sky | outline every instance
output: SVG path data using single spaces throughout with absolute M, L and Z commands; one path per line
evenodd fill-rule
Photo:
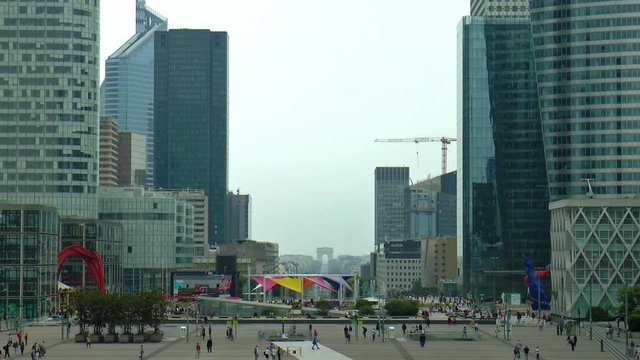
M 374 234 L 374 169 L 378 166 L 409 166 L 413 183 L 440 174 L 440 143 L 374 143 L 375 138 L 456 137 L 456 102 L 457 26 L 462 17 L 470 12 L 468 0 L 255 0 L 148 0 L 146 4 L 168 18 L 170 29 L 187 28 L 229 32 L 229 188 L 252 196 L 252 240 L 278 242 L 280 254 L 299 254 L 314 255 L 317 247 L 332 246 L 335 254 L 363 255 L 373 250 Z M 104 60 L 135 32 L 135 0 L 102 0 L 101 5 L 101 69 L 104 74 Z M 456 145 L 451 144 L 448 153 L 448 171 L 456 169 Z

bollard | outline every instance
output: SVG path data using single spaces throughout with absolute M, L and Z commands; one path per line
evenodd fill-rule
M 604 341 L 602 338 L 600 341 L 600 346 L 601 352 L 604 352 Z

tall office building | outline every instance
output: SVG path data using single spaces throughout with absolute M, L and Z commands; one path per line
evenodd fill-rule
M 406 222 L 405 211 L 405 192 L 409 184 L 409 167 L 376 167 L 375 172 L 375 246 L 380 245 L 387 241 L 405 239 Z
M 595 180 L 591 185 L 594 193 L 598 195 L 620 195 L 640 193 L 640 163 L 637 158 L 640 151 L 639 141 L 640 123 L 636 120 L 640 113 L 640 100 L 637 95 L 640 88 L 640 75 L 638 63 L 640 35 L 637 31 L 640 13 L 637 1 L 573 2 L 569 5 L 562 1 L 532 1 L 531 16 L 542 121 L 551 201 L 584 195 L 588 190 L 586 179 Z
M 240 194 L 238 189 L 238 191 L 235 195 L 232 191 L 228 193 L 228 221 L 227 230 L 228 238 L 227 242 L 233 242 L 241 240 L 247 240 L 251 239 L 251 196 L 248 194 Z
M 456 186 L 457 172 L 453 171 L 433 178 L 418 182 L 407 187 L 405 204 L 406 208 L 406 239 L 419 239 L 423 237 L 431 237 L 456 236 Z
M 117 127 L 117 119 L 110 117 L 100 117 L 100 123 L 99 146 L 99 182 L 100 186 L 118 186 L 119 168 L 118 158 L 119 148 L 119 143 Z
M 462 278 L 464 292 L 487 298 L 503 292 L 525 292 L 522 282 L 523 256 L 527 255 L 539 266 L 549 265 L 550 259 L 549 221 L 547 185 L 531 40 L 530 21 L 525 18 L 486 17 L 464 17 L 459 25 L 458 112 L 458 175 L 458 256 L 462 255 Z M 494 282 L 499 287 L 494 290 Z
M 57 208 L 60 216 L 73 216 L 96 219 L 97 215 L 98 157 L 99 5 L 98 1 L 70 0 L 62 2 L 25 1 L 0 3 L 0 58 L 2 62 L 0 70 L 0 162 L 2 169 L 0 176 L 0 199 L 16 203 L 49 205 Z
M 516 16 L 529 18 L 529 0 L 470 0 L 470 16 L 477 16 L 512 17 Z
M 154 102 L 155 112 L 154 185 L 159 188 L 177 189 L 182 188 L 203 189 L 208 197 L 209 245 L 226 242 L 228 163 L 228 36 L 226 32 L 211 32 L 207 30 L 171 30 L 155 32 L 155 61 Z
M 136 33 L 105 61 L 105 78 L 101 88 L 101 115 L 114 117 L 118 119 L 118 130 L 122 132 L 131 132 L 146 136 L 146 163 L 147 186 L 153 186 L 153 124 L 154 52 L 154 32 L 159 31 L 166 31 L 168 26 L 167 19 L 147 6 L 144 0 L 136 0 Z
M 640 90 L 639 42 L 640 6 L 635 0 L 586 1 L 532 0 L 530 5 L 533 40 L 546 163 L 550 190 L 552 261 L 552 286 L 558 295 L 552 299 L 553 312 L 570 316 L 579 316 L 592 306 L 618 305 L 617 292 L 625 286 L 636 286 L 640 249 L 638 221 L 640 202 L 635 198 L 640 191 L 640 144 L 639 140 Z

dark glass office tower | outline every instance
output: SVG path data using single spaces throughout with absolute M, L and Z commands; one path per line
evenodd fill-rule
M 227 210 L 228 158 L 228 36 L 226 32 L 211 32 L 207 30 L 172 30 L 155 32 L 154 124 L 155 130 L 154 146 L 155 188 L 176 189 L 182 188 L 203 189 L 208 197 L 209 244 L 225 243 Z
M 640 30 L 640 5 L 637 1 L 621 0 L 599 1 L 574 1 L 532 0 L 531 5 L 531 17 L 545 149 L 551 201 L 584 196 L 588 191 L 587 179 L 596 180 L 590 184 L 595 195 L 620 196 L 640 194 L 640 120 Z
M 405 193 L 409 185 L 409 167 L 376 167 L 375 172 L 375 245 L 380 245 L 387 241 L 405 239 L 405 234 L 406 228 L 405 223 L 406 219 L 405 208 Z
M 458 114 L 458 163 L 463 165 L 458 171 L 458 211 L 459 257 L 462 253 L 462 276 L 464 292 L 487 298 L 497 296 L 504 292 L 523 293 L 525 289 L 522 282 L 523 256 L 528 255 L 539 267 L 550 263 L 549 217 L 547 187 L 529 19 L 523 18 L 465 17 L 459 25 Z

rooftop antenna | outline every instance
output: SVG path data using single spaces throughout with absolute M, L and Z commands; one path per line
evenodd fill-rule
M 591 182 L 595 182 L 596 181 L 595 179 L 583 178 L 582 181 L 586 181 L 587 182 L 588 190 L 586 195 L 591 198 L 595 197 L 594 196 L 594 193 L 591 184 Z

